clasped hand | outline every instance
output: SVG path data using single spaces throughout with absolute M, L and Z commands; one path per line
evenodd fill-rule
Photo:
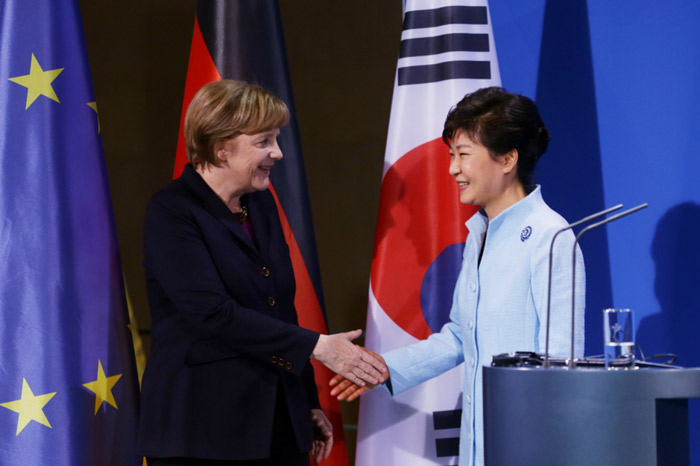
M 362 334 L 362 330 L 354 330 L 354 331 L 329 335 L 321 335 L 312 353 L 311 357 L 321 362 L 331 370 L 343 378 L 360 387 L 364 387 L 368 384 L 375 386 L 388 378 L 388 370 L 383 360 L 374 353 L 369 352 L 351 342 Z
M 374 388 L 379 384 L 385 382 L 389 377 L 388 369 L 383 375 L 382 379 L 374 384 L 368 384 L 361 386 L 339 375 L 334 376 L 329 383 L 332 388 L 331 393 L 330 391 L 331 396 L 336 396 L 339 401 L 343 401 L 344 400 L 349 402 L 354 400 L 364 393 Z M 386 367 L 386 363 L 382 356 L 370 350 L 363 348 L 363 350 L 377 359 Z

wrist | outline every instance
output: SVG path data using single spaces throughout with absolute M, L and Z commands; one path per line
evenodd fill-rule
M 319 337 L 313 350 L 311 354 L 311 359 L 320 360 L 322 359 L 322 355 L 326 352 L 325 349 L 327 345 L 327 341 L 328 335 L 320 334 L 319 333 Z

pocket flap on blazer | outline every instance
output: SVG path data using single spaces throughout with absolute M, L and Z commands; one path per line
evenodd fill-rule
M 237 358 L 242 355 L 224 344 L 215 340 L 200 340 L 193 343 L 190 347 L 186 356 L 185 363 L 190 366 L 209 363 L 228 359 Z

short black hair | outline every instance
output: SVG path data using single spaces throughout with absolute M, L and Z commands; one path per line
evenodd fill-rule
M 465 131 L 470 138 L 486 147 L 494 158 L 516 149 L 518 153 L 517 176 L 523 186 L 528 187 L 533 184 L 533 171 L 540 157 L 547 149 L 550 136 L 541 118 L 535 103 L 528 97 L 511 93 L 500 87 L 487 87 L 466 95 L 449 113 L 445 122 L 442 137 L 447 145 L 459 131 Z

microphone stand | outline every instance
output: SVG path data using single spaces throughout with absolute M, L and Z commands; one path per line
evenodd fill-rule
M 585 223 L 612 212 L 618 210 L 623 207 L 622 203 L 617 205 L 590 215 L 573 223 L 572 223 L 556 232 L 553 237 L 550 244 L 549 260 L 548 283 L 547 301 L 546 324 L 545 355 L 542 367 L 545 368 L 550 368 L 549 357 L 549 346 L 550 324 L 551 294 L 553 251 L 554 242 L 559 234 L 581 224 Z

